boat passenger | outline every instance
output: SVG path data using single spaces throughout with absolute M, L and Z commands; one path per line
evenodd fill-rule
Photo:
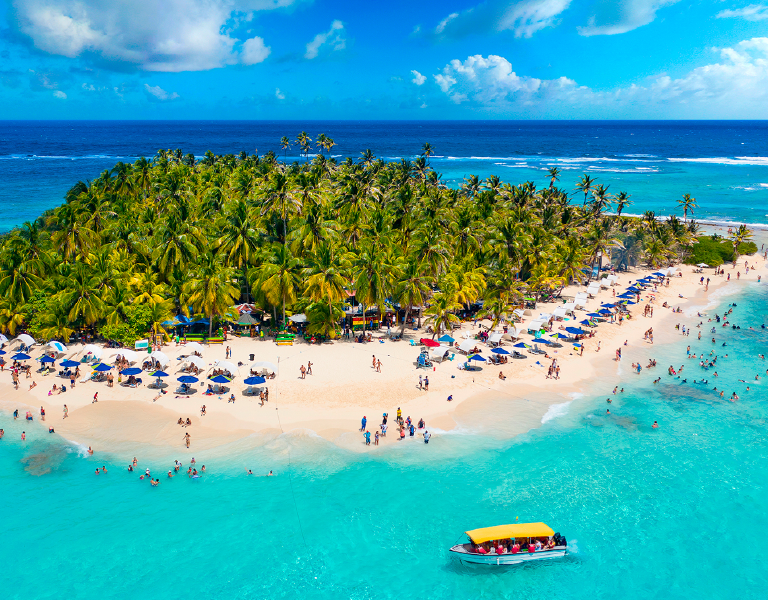
M 512 547 L 511 552 L 513 554 L 515 554 L 519 552 L 520 550 L 520 546 L 515 540 L 515 542 Z
M 553 538 L 550 537 L 547 543 L 546 548 L 547 550 L 554 549 L 556 545 L 556 544 Z

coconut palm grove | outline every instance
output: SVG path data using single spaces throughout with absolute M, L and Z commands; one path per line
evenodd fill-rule
M 79 332 L 128 344 L 150 332 L 165 336 L 167 323 L 180 315 L 208 323 L 208 334 L 234 318 L 232 307 L 241 302 L 253 303 L 271 329 L 279 331 L 291 314 L 306 313 L 308 332 L 322 339 L 336 337 L 351 300 L 367 314 L 387 306 L 399 308 L 403 324 L 418 312 L 437 330 L 457 319 L 457 313 L 482 300 L 482 312 L 498 322 L 525 299 L 558 296 L 567 284 L 591 280 L 610 257 L 617 270 L 644 263 L 655 267 L 674 259 L 718 265 L 738 252 L 755 252 L 746 226 L 738 228 L 731 239 L 697 238 L 698 225 L 691 219 L 697 203 L 687 194 L 679 202 L 683 218 L 658 219 L 652 211 L 636 218 L 622 214 L 631 204 L 630 193 L 613 193 L 588 175 L 567 183 L 557 168 L 550 169 L 550 186 L 538 190 L 532 183 L 509 184 L 494 176 L 483 180 L 471 175 L 457 188 L 448 187 L 430 166 L 431 146 L 427 142 L 416 159 L 388 163 L 366 150 L 357 161 L 330 158 L 333 140 L 322 134 L 314 141 L 304 132 L 294 142 L 283 137 L 282 148 L 298 144 L 305 159 L 290 163 L 270 152 L 263 156 L 208 153 L 200 160 L 179 150 L 161 150 L 150 160 L 141 158 L 131 165 L 120 162 L 91 182 L 77 182 L 68 192 L 62 205 L 4 236 L 0 256 L 0 328 L 11 335 L 26 329 L 37 339 L 67 339 Z

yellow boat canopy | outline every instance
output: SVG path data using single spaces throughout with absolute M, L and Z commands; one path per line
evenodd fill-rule
M 554 535 L 554 531 L 548 525 L 540 523 L 518 523 L 477 529 L 465 532 L 474 543 L 478 544 L 493 540 L 498 540 L 510 538 L 519 538 L 548 537 Z

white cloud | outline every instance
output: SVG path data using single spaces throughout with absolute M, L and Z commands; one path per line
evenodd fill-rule
M 768 6 L 764 5 L 752 4 L 742 8 L 733 10 L 729 9 L 724 10 L 717 14 L 717 18 L 741 18 L 752 21 L 758 21 L 768 19 Z
M 180 97 L 178 93 L 174 92 L 170 93 L 164 90 L 159 86 L 150 86 L 145 83 L 144 85 L 145 91 L 149 97 L 151 99 L 155 101 L 168 101 L 176 99 Z
M 513 32 L 515 37 L 529 38 L 537 31 L 556 24 L 558 16 L 569 7 L 571 0 L 520 0 L 514 3 L 507 0 L 488 0 L 463 12 L 450 14 L 438 24 L 434 31 L 434 36 L 441 37 L 460 38 L 471 34 L 492 33 L 508 30 Z
M 578 27 L 579 34 L 583 36 L 604 35 L 612 35 L 625 33 L 650 23 L 656 18 L 656 14 L 659 9 L 679 2 L 679 0 L 623 0 L 619 2 L 604 2 L 599 13 L 590 17 L 588 26 Z
M 260 37 L 257 36 L 244 42 L 241 53 L 241 61 L 243 64 L 250 65 L 256 64 L 262 62 L 268 57 L 272 49 L 264 44 L 264 40 Z
M 284 100 L 285 98 L 285 94 L 278 88 L 276 88 L 275 93 L 275 97 L 279 100 Z
M 14 26 L 41 51 L 70 58 L 86 54 L 94 54 L 109 62 L 126 63 L 146 70 L 171 72 L 207 70 L 238 62 L 240 56 L 245 60 L 258 55 L 253 52 L 256 38 L 246 41 L 243 53 L 238 52 L 238 41 L 226 27 L 244 15 L 251 17 L 254 11 L 268 10 L 292 4 L 299 0 L 165 0 L 161 2 L 144 0 L 11 0 L 15 17 Z
M 304 57 L 307 59 L 313 59 L 317 57 L 324 46 L 332 51 L 343 50 L 346 46 L 345 30 L 343 23 L 338 20 L 334 20 L 331 25 L 330 29 L 326 32 L 317 34 L 313 40 L 306 44 L 306 51 Z
M 667 118 L 767 118 L 768 102 L 768 36 L 743 41 L 733 46 L 715 50 L 719 55 L 719 61 L 693 69 L 679 78 L 661 75 L 625 87 L 596 91 L 565 77 L 547 80 L 516 74 L 508 60 L 500 56 L 470 56 L 465 61 L 453 60 L 433 77 L 443 95 L 453 103 L 499 114 L 515 112 L 527 115 L 569 117 L 632 117 L 639 114 Z
M 414 77 L 413 76 L 412 82 L 418 86 L 419 86 L 423 85 L 426 81 L 427 78 L 419 72 L 415 70 L 412 70 L 411 73 Z
M 63 91 L 57 90 L 53 92 L 53 96 L 58 99 L 66 100 L 67 99 L 67 95 Z

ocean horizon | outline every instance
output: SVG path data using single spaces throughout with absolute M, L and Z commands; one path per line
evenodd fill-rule
M 695 197 L 699 206 L 692 217 L 698 220 L 720 223 L 745 223 L 763 228 L 768 224 L 768 121 L 281 121 L 156 121 L 0 121 L 0 165 L 5 179 L 0 189 L 0 204 L 8 215 L 0 227 L 5 232 L 62 203 L 66 191 L 79 180 L 92 180 L 119 162 L 132 162 L 141 156 L 152 158 L 159 149 L 180 149 L 201 158 L 208 149 L 217 154 L 275 152 L 279 160 L 304 161 L 295 144 L 296 135 L 305 130 L 313 139 L 322 132 L 336 141 L 330 155 L 338 160 L 357 159 L 366 148 L 385 161 L 414 160 L 428 141 L 435 152 L 429 162 L 449 187 L 457 187 L 472 174 L 484 179 L 494 174 L 511 185 L 531 181 L 541 188 L 549 186 L 548 170 L 553 166 L 562 170 L 558 186 L 569 192 L 577 203 L 580 195 L 575 190 L 576 181 L 584 172 L 609 188 L 609 193 L 629 192 L 633 204 L 624 211 L 631 215 L 654 210 L 659 217 L 679 213 L 677 202 L 686 192 Z M 292 148 L 285 152 L 279 146 L 283 135 L 293 140 Z

